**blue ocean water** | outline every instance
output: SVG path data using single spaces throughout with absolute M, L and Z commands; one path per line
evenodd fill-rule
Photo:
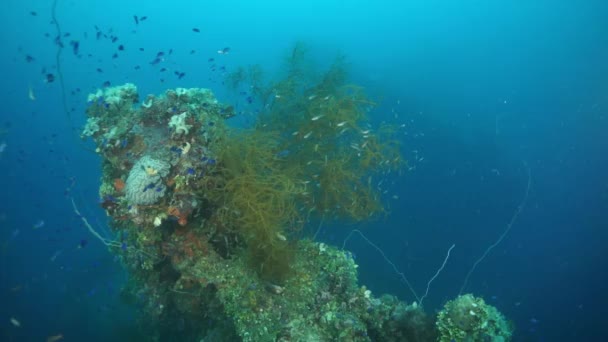
M 608 212 L 608 25 L 608 4 L 604 1 L 545 1 L 523 2 L 474 1 L 130 1 L 5 1 L 0 17 L 2 25 L 0 140 L 0 299 L 0 339 L 8 341 L 39 341 L 61 333 L 66 341 L 128 340 L 138 308 L 125 304 L 119 294 L 127 275 L 113 255 L 87 231 L 73 212 L 69 198 L 76 198 L 84 215 L 102 231 L 109 233 L 105 214 L 98 202 L 100 159 L 91 151 L 92 143 L 75 139 L 70 128 L 84 126 L 87 95 L 109 81 L 112 85 L 135 82 L 143 95 L 177 87 L 210 87 L 222 102 L 233 102 L 245 116 L 256 111 L 243 98 L 228 93 L 222 83 L 222 72 L 257 62 L 270 71 L 279 71 L 284 54 L 297 42 L 305 42 L 318 66 L 328 65 L 339 52 L 348 57 L 352 81 L 363 86 L 380 104 L 370 115 L 405 126 L 401 137 L 408 170 L 401 175 L 388 175 L 390 215 L 362 224 L 322 226 L 317 239 L 340 247 L 351 230 L 359 229 L 383 251 L 385 257 L 356 234 L 346 242 L 359 264 L 360 281 L 377 294 L 390 292 L 411 303 L 415 298 L 388 261 L 406 276 L 420 296 L 454 244 L 450 257 L 430 287 L 424 308 L 431 314 L 462 292 L 482 296 L 515 323 L 515 341 L 608 341 L 602 320 L 608 313 L 607 272 Z M 481 261 L 463 286 L 471 267 L 504 233 L 504 238 Z M 58 50 L 56 22 L 61 26 L 63 50 Z M 166 53 L 161 66 L 151 64 L 160 50 Z M 64 90 L 58 78 L 58 59 L 63 76 Z M 65 94 L 69 118 L 63 108 L 62 90 Z M 217 53 L 228 46 L 230 53 Z

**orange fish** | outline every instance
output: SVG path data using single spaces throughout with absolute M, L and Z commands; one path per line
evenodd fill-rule
M 60 340 L 63 339 L 63 335 L 62 334 L 58 334 L 58 335 L 49 336 L 47 339 L 47 342 L 55 342 Z

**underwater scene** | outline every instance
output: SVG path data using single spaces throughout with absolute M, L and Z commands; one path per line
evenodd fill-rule
M 0 146 L 0 341 L 297 341 L 482 342 L 525 341 L 608 341 L 604 322 L 608 308 L 608 1 L 518 1 L 378 0 L 324 1 L 224 0 L 194 1 L 4 0 L 2 13 Z

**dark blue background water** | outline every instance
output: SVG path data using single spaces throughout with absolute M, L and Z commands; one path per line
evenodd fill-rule
M 224 92 L 219 71 L 211 72 L 207 59 L 212 57 L 229 71 L 240 65 L 259 63 L 272 72 L 279 69 L 282 56 L 297 40 L 307 43 L 317 64 L 327 65 L 339 51 L 348 55 L 353 79 L 381 102 L 373 116 L 407 126 L 401 140 L 412 170 L 386 180 L 394 183 L 387 196 L 392 215 L 352 227 L 326 222 L 318 237 L 339 246 L 352 228 L 360 228 L 408 278 L 420 296 L 443 261 L 450 246 L 456 244 L 444 269 L 432 284 L 424 305 L 430 314 L 459 293 L 465 277 L 475 261 L 503 233 L 525 196 L 527 181 L 526 163 L 531 173 L 531 188 L 523 209 L 505 239 L 478 265 L 465 290 L 482 296 L 516 323 L 515 341 L 608 340 L 603 321 L 607 314 L 608 170 L 608 4 L 604 1 L 301 1 L 207 1 L 205 6 L 196 1 L 133 1 L 128 6 L 119 1 L 58 1 L 57 16 L 63 31 L 71 34 L 61 55 L 69 109 L 75 108 L 69 123 L 63 110 L 59 82 L 45 83 L 43 72 L 56 74 L 55 26 L 51 24 L 51 2 L 6 0 L 0 13 L 2 42 L 0 90 L 2 97 L 0 144 L 7 144 L 0 157 L 0 339 L 16 341 L 44 340 L 47 336 L 62 333 L 69 341 L 124 339 L 138 309 L 122 305 L 118 292 L 127 276 L 110 253 L 79 224 L 64 193 L 67 188 L 96 228 L 107 233 L 105 215 L 98 205 L 99 159 L 74 138 L 69 129 L 83 125 L 86 96 L 109 80 L 112 84 L 137 83 L 141 96 L 176 87 L 206 87 L 214 90 L 222 102 L 237 102 L 244 118 L 256 109 Z M 360 280 L 376 294 L 390 292 L 409 302 L 415 299 L 383 257 L 356 235 L 347 242 L 360 264 Z M 95 39 L 95 26 L 120 38 L 116 43 Z M 174 50 L 160 66 L 149 65 L 158 51 Z M 80 57 L 75 56 L 67 43 L 72 39 L 80 41 Z M 149 16 L 136 27 L 132 15 Z M 218 55 L 216 51 L 228 46 L 232 49 L 229 55 Z M 176 70 L 187 73 L 180 81 L 171 73 Z M 28 87 L 32 88 L 37 100 L 28 100 Z M 12 316 L 21 322 L 20 329 L 9 322 Z M 41 219 L 45 227 L 32 228 Z M 170 69 L 163 76 L 158 67 Z M 36 59 L 28 64 L 26 54 Z M 89 244 L 79 249 L 84 238 Z

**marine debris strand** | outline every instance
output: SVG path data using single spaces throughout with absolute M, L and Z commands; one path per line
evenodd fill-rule
M 459 295 L 463 293 L 468 283 L 469 278 L 475 270 L 477 266 L 481 263 L 490 252 L 493 249 L 500 244 L 510 231 L 513 225 L 519 216 L 526 204 L 531 186 L 532 177 L 531 176 L 531 172 L 526 161 L 522 161 L 526 170 L 527 176 L 527 184 L 524 196 L 503 233 L 500 236 L 497 241 L 492 244 L 488 247 L 480 258 L 474 263 L 472 267 L 467 274 L 465 278 L 462 286 L 459 292 Z
M 431 278 L 427 284 L 427 287 L 425 293 L 420 299 L 420 305 L 423 305 L 424 300 L 427 296 L 428 295 L 431 283 L 436 279 L 445 266 L 449 258 L 450 254 L 452 250 L 455 246 L 455 244 L 453 244 L 449 249 L 445 258 L 441 266 L 437 271 L 433 277 Z
M 408 287 L 411 292 L 418 303 L 421 303 L 421 298 L 417 294 L 413 287 L 403 272 L 400 271 L 396 266 L 385 254 L 383 250 L 371 241 L 358 229 L 353 229 L 348 235 L 343 242 L 342 249 L 344 249 L 347 241 L 348 241 L 353 233 L 357 233 L 371 246 L 379 252 L 387 263 L 392 267 L 395 272 L 402 280 Z

